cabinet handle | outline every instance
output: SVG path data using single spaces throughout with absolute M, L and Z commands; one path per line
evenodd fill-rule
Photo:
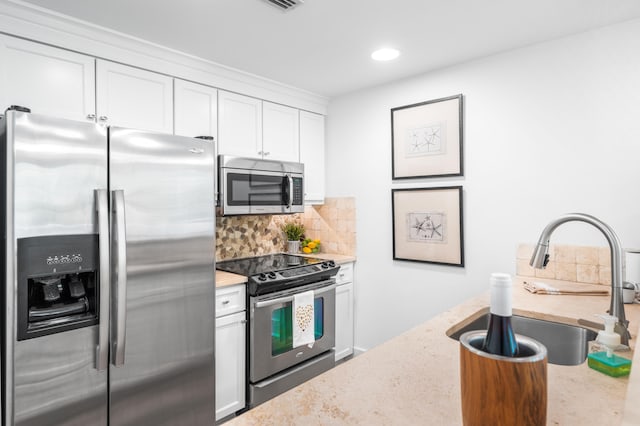
M 222 305 L 226 305 L 230 303 L 230 301 L 228 300 L 224 300 L 223 302 L 222 300 Z
M 94 121 L 96 117 L 96 114 L 91 113 L 86 116 L 86 118 L 89 120 Z
M 99 121 L 104 122 L 108 120 L 108 117 L 106 116 L 100 116 L 98 119 Z
M 270 155 L 270 152 L 263 152 L 263 155 L 266 156 Z
M 259 155 L 263 155 L 263 151 L 258 151 L 257 155 L 258 154 Z

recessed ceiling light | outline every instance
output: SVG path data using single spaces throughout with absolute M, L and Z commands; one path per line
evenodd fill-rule
M 382 48 L 375 51 L 371 54 L 371 58 L 377 61 L 387 61 L 395 59 L 399 56 L 400 52 L 398 50 L 391 48 Z

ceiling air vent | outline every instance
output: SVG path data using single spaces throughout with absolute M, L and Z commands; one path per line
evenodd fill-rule
M 304 2 L 304 0 L 263 0 L 273 5 L 282 10 L 286 11 L 290 10 Z

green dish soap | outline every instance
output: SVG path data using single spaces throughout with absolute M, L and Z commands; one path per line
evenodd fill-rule
M 588 366 L 593 369 L 613 377 L 619 377 L 629 375 L 632 363 L 629 359 L 613 354 L 609 349 L 605 351 L 588 354 Z
M 609 315 L 597 315 L 604 319 L 604 330 L 599 332 L 596 341 L 605 347 L 607 351 L 602 351 L 588 354 L 588 366 L 593 369 L 613 377 L 619 377 L 629 375 L 631 367 L 631 361 L 623 357 L 618 356 L 614 354 L 612 349 L 620 345 L 620 335 L 614 332 L 614 328 L 617 318 Z

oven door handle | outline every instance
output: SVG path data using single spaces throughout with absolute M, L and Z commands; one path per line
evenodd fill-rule
M 277 304 L 292 302 L 294 298 L 294 295 L 287 296 L 278 298 L 255 302 L 255 308 L 261 308 Z M 319 295 L 333 290 L 337 287 L 337 284 L 331 284 L 331 285 L 317 289 L 313 290 L 315 295 Z

